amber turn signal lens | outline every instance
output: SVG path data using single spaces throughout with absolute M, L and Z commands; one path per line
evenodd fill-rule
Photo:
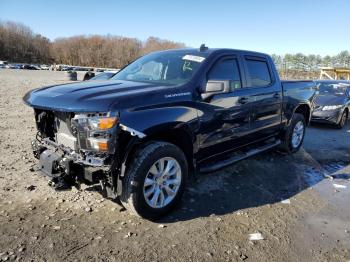
M 99 121 L 99 129 L 108 129 L 113 127 L 117 121 L 117 119 L 113 117 L 109 117 L 107 118 L 101 118 Z
M 104 142 L 98 142 L 98 147 L 100 151 L 108 151 L 108 144 L 105 140 Z

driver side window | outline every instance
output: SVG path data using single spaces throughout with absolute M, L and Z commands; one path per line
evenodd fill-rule
M 210 71 L 208 75 L 208 81 L 211 80 L 229 80 L 230 84 L 230 91 L 241 88 L 241 81 L 237 60 L 235 59 L 224 59 L 226 60 L 221 60 L 216 63 Z

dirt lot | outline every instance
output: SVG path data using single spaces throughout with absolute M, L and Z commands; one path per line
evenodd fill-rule
M 350 123 L 344 130 L 336 130 L 328 126 L 313 126 L 308 129 L 304 148 L 295 155 L 287 156 L 272 151 L 244 161 L 218 172 L 202 176 L 190 185 L 179 208 L 169 216 L 155 224 L 132 216 L 116 203 L 102 198 L 97 188 L 84 186 L 80 189 L 57 193 L 47 185 L 47 179 L 31 169 L 35 162 L 31 153 L 30 142 L 35 133 L 32 109 L 23 104 L 22 97 L 29 89 L 62 82 L 63 76 L 60 72 L 12 70 L 0 70 L 0 234 L 0 261 L 160 261 L 350 261 L 350 167 Z M 261 233 L 264 239 L 257 241 L 249 241 L 250 233 Z M 325 175 L 334 175 L 334 179 L 326 178 Z M 280 203 L 288 198 L 291 203 Z M 334 184 L 348 187 L 335 188 Z

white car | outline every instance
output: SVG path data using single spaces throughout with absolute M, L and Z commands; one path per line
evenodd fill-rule
M 50 66 L 48 65 L 42 64 L 44 65 L 40 65 L 41 70 L 49 70 L 50 68 Z

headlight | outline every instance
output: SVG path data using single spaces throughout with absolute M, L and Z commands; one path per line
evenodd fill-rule
M 79 129 L 82 129 L 86 131 L 93 131 L 104 130 L 112 128 L 117 122 L 117 120 L 118 120 L 116 116 L 111 116 L 107 113 L 100 113 L 98 114 L 79 114 L 75 115 L 74 119 L 78 125 Z
M 81 149 L 96 151 L 101 152 L 112 152 L 114 148 L 114 138 L 113 128 L 118 122 L 118 117 L 109 113 L 91 113 L 87 114 L 76 114 L 73 119 L 74 125 L 77 129 L 77 132 Z
M 321 109 L 324 111 L 333 110 L 339 109 L 343 106 L 341 105 L 334 105 L 330 106 L 325 106 Z

